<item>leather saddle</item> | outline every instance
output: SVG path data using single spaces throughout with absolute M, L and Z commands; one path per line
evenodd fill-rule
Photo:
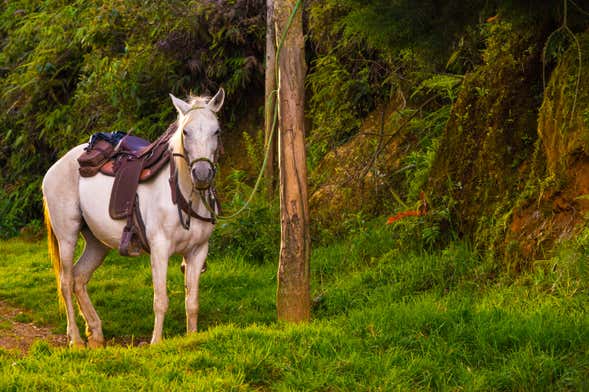
M 139 183 L 151 180 L 170 160 L 168 141 L 176 130 L 176 125 L 172 124 L 162 136 L 152 143 L 139 137 L 121 133 L 105 134 L 95 134 L 83 153 L 78 158 L 80 175 L 84 177 L 92 177 L 99 172 L 108 176 L 113 176 L 114 180 L 109 203 L 109 213 L 112 219 L 127 219 L 127 224 L 123 231 L 118 253 L 127 256 L 134 256 L 140 254 L 142 250 L 150 252 L 149 244 L 146 237 L 144 224 L 140 213 L 137 192 Z

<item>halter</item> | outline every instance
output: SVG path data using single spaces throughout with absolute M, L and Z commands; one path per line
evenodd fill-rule
M 172 157 L 170 165 L 170 184 L 172 191 L 172 198 L 174 203 L 177 204 L 180 223 L 184 229 L 189 230 L 191 217 L 214 224 L 216 223 L 216 217 L 220 210 L 220 204 L 217 199 L 214 181 L 217 171 L 217 166 L 216 162 L 220 153 L 223 149 L 220 137 L 218 139 L 218 146 L 215 152 L 213 161 L 205 157 L 197 158 L 189 161 L 187 152 L 184 143 L 184 136 L 182 132 L 180 136 L 183 153 L 172 153 Z M 196 186 L 191 178 L 192 186 L 191 193 L 188 199 L 184 198 L 178 183 L 178 172 L 174 160 L 175 157 L 180 157 L 185 161 L 189 168 L 190 173 L 194 165 L 199 162 L 204 162 L 208 163 L 213 174 L 211 179 L 207 186 L 202 187 Z M 199 193 L 200 198 L 210 215 L 209 218 L 202 216 L 192 209 L 192 196 L 195 192 Z M 185 115 L 191 111 L 206 108 L 202 106 L 195 106 L 186 112 Z M 178 127 L 177 133 L 183 131 L 185 123 L 182 127 Z M 187 214 L 187 218 L 183 219 L 182 210 Z
M 208 163 L 213 174 L 210 182 L 208 186 L 202 187 L 196 186 L 193 181 L 193 188 L 199 191 L 204 190 L 211 188 L 215 178 L 217 171 L 217 167 L 216 163 L 205 157 L 197 158 L 190 162 L 188 160 L 186 150 L 183 154 L 175 153 L 171 154 L 175 157 L 180 157 L 185 160 L 185 161 L 189 167 L 189 169 L 191 172 L 194 165 L 199 162 L 204 162 Z

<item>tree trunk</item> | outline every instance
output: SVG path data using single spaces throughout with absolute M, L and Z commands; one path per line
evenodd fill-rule
M 274 14 L 274 0 L 267 0 L 267 19 L 266 50 L 265 90 L 265 146 L 269 149 L 267 161 L 264 175 L 266 180 L 267 195 L 271 200 L 274 196 L 274 190 L 276 189 L 275 168 L 276 135 L 271 137 L 275 106 L 276 96 L 272 94 L 276 88 L 276 42 Z
M 280 321 L 301 322 L 310 320 L 310 243 L 306 159 L 304 136 L 304 81 L 306 70 L 302 24 L 302 7 L 300 7 L 286 35 L 285 41 L 279 54 L 279 149 L 281 224 L 281 239 L 277 295 L 277 314 Z M 280 40 L 287 25 L 288 20 L 295 6 L 296 0 L 274 0 L 274 11 L 276 23 L 276 37 Z

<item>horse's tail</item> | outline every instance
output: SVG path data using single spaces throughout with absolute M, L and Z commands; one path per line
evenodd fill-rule
M 56 279 L 57 289 L 60 309 L 65 309 L 64 301 L 61 292 L 61 262 L 60 258 L 59 245 L 57 239 L 53 230 L 49 211 L 46 198 L 43 196 L 43 202 L 44 218 L 48 239 L 48 253 L 52 263 Z

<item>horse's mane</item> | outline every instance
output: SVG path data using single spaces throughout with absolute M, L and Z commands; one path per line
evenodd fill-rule
M 183 153 L 182 138 L 182 133 L 177 119 L 174 124 L 176 124 L 176 129 L 175 133 L 170 140 L 170 145 L 173 150 L 178 153 Z M 190 94 L 187 99 L 189 105 L 194 108 L 205 108 L 211 97 L 207 96 L 197 96 Z M 177 152 L 176 149 L 180 149 Z
M 211 97 L 207 96 L 197 96 L 190 94 L 187 101 L 191 106 L 204 106 L 210 101 Z

